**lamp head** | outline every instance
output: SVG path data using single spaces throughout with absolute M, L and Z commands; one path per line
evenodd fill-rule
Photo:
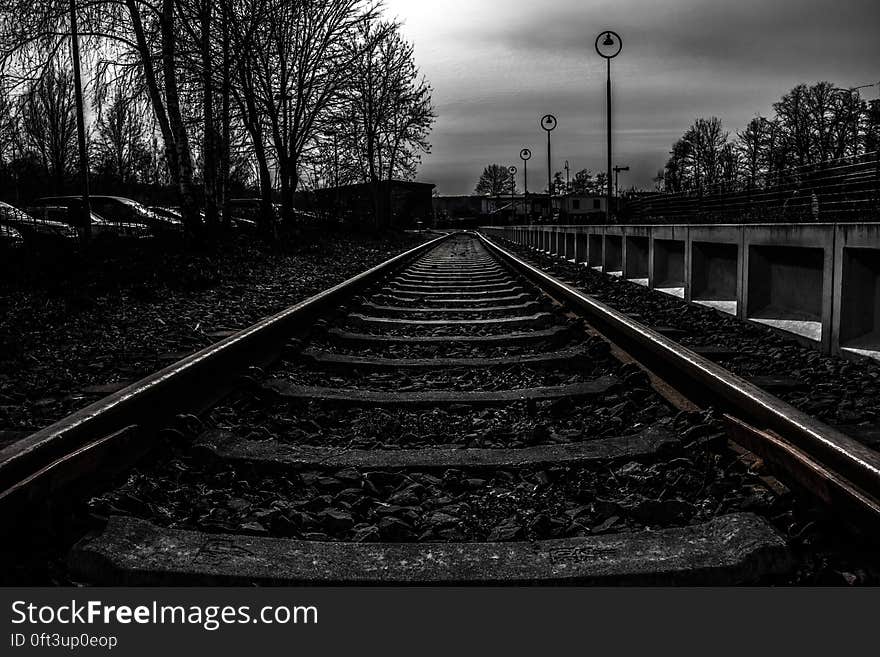
M 611 59 L 617 56 L 622 51 L 622 38 L 616 32 L 609 30 L 605 30 L 596 37 L 595 46 L 597 52 L 602 58 Z

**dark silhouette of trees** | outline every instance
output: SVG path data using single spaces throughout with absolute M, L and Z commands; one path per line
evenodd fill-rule
M 429 150 L 428 137 L 434 120 L 430 88 L 414 64 L 413 47 L 401 38 L 397 24 L 382 20 L 380 4 L 367 0 L 79 0 L 78 7 L 86 93 L 95 112 L 88 117 L 93 139 L 92 173 L 112 181 L 163 181 L 172 186 L 189 232 L 197 237 L 228 220 L 231 189 L 246 184 L 258 187 L 267 230 L 277 223 L 272 203 L 279 194 L 283 219 L 293 220 L 295 194 L 302 185 L 327 185 L 330 163 L 347 178 L 374 181 L 414 177 L 421 155 Z M 0 9 L 0 98 L 14 106 L 13 118 L 21 123 L 29 116 L 31 137 L 28 150 L 54 178 L 69 176 L 77 165 L 57 149 L 68 144 L 64 138 L 53 149 L 42 147 L 47 111 L 24 113 L 21 99 L 39 91 L 69 70 L 62 57 L 69 51 L 69 0 L 6 0 Z M 14 158 L 0 128 L 0 156 L 7 168 Z
M 860 156 L 878 150 L 878 101 L 862 101 L 858 91 L 839 88 L 824 80 L 813 85 L 799 84 L 773 105 L 774 114 L 772 118 L 757 116 L 731 141 L 717 118 L 697 119 L 673 146 L 659 181 L 666 192 L 716 193 L 738 189 L 749 189 L 785 183 L 793 170 L 804 170 L 835 159 Z
M 93 137 L 93 155 L 95 172 L 109 181 L 117 181 L 124 184 L 156 182 L 150 179 L 154 169 L 149 137 L 149 125 L 146 117 L 147 109 L 136 99 L 130 98 L 121 87 L 116 87 L 106 104 L 100 104 L 96 109 L 97 116 Z
M 505 194 L 509 194 L 513 183 L 513 177 L 508 168 L 499 164 L 489 164 L 483 171 L 475 188 L 475 194 L 486 196 L 499 196 Z
M 44 70 L 39 78 L 29 83 L 19 98 L 21 152 L 36 159 L 48 173 L 56 193 L 61 192 L 66 178 L 76 170 L 76 117 L 72 73 L 53 66 Z

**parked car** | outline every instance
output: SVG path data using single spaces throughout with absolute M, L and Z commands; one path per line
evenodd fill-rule
M 162 206 L 149 206 L 147 210 L 159 216 L 172 221 L 183 223 L 182 216 L 178 209 L 172 207 Z
M 10 226 L 0 225 L 0 250 L 20 249 L 22 247 L 24 240 L 20 232 Z
M 36 217 L 29 214 L 4 202 L 0 202 L 0 225 L 5 225 L 15 229 L 26 239 L 30 240 L 41 239 L 76 242 L 79 233 L 68 224 Z
M 255 223 L 259 221 L 262 209 L 262 201 L 258 198 L 231 199 L 230 204 L 234 216 L 247 219 Z M 299 223 L 315 222 L 318 218 L 315 213 L 293 208 L 291 214 L 294 222 Z M 272 206 L 273 217 L 276 223 L 280 224 L 282 220 L 282 205 L 278 203 L 273 203 Z
M 251 219 L 233 214 L 230 219 L 230 224 L 233 229 L 240 230 L 244 232 L 253 232 L 257 230 L 258 226 L 256 222 Z M 175 207 L 152 206 L 148 209 L 161 216 L 167 216 L 182 222 L 182 215 L 179 208 Z M 205 212 L 200 210 L 200 217 L 204 222 L 205 216 Z
M 91 215 L 91 233 L 93 238 L 127 238 L 142 239 L 151 237 L 150 229 L 146 225 L 135 223 L 112 222 L 93 211 Z M 33 207 L 28 209 L 28 213 L 46 220 L 60 222 L 74 226 L 80 236 L 84 233 L 84 227 L 77 224 L 76 216 L 69 206 L 53 205 L 46 204 Z
M 229 203 L 232 215 L 237 218 L 249 220 L 255 223 L 259 221 L 261 217 L 262 207 L 262 201 L 258 198 L 241 198 L 237 199 L 231 199 Z M 277 222 L 280 218 L 280 207 L 276 204 L 272 204 L 273 217 Z
M 116 223 L 145 225 L 156 235 L 178 234 L 183 232 L 183 223 L 179 219 L 158 215 L 143 205 L 129 198 L 115 196 L 95 195 L 90 197 L 90 205 L 92 210 L 105 220 Z M 48 197 L 39 200 L 48 205 L 68 206 L 72 203 L 81 201 L 81 196 L 69 196 L 67 197 Z

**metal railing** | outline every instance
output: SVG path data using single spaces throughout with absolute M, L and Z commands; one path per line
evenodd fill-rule
M 656 193 L 634 196 L 622 201 L 619 217 L 621 223 L 757 223 L 780 222 L 804 223 L 827 222 L 880 222 L 880 150 L 859 156 L 768 172 L 760 172 L 753 176 L 740 176 L 724 188 L 718 184 L 710 191 L 698 189 L 675 193 Z

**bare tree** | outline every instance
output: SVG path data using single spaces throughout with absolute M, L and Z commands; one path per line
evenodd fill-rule
M 848 150 L 857 149 L 858 135 L 857 121 L 852 121 L 858 102 L 857 94 L 836 88 L 831 82 L 823 81 L 810 86 L 803 84 L 797 86 L 782 97 L 774 106 L 786 146 L 794 158 L 793 164 L 800 167 L 844 156 Z
M 116 86 L 108 102 L 98 104 L 94 138 L 95 163 L 99 173 L 125 184 L 146 179 L 150 174 L 151 156 L 148 136 L 149 132 L 145 108 L 137 97 L 133 98 L 126 94 L 122 87 Z
M 290 2 L 286 0 L 270 0 L 258 3 L 244 0 L 242 8 L 245 15 L 237 27 L 236 43 L 241 85 L 238 100 L 247 117 L 246 122 L 258 153 L 259 166 L 265 174 L 270 158 L 275 166 L 275 176 L 281 190 L 282 212 L 286 219 L 292 217 L 294 195 L 301 173 L 302 158 L 318 135 L 322 118 L 333 106 L 351 74 L 353 60 L 359 53 L 351 48 L 353 30 L 372 15 L 373 7 L 363 0 L 322 0 L 318 2 Z M 269 190 L 262 185 L 264 195 Z
M 397 23 L 367 19 L 358 26 L 358 37 L 353 46 L 357 55 L 353 61 L 353 74 L 345 94 L 344 115 L 355 123 L 346 130 L 352 138 L 351 144 L 354 160 L 360 163 L 362 179 L 370 182 L 376 223 L 389 221 L 391 185 L 381 186 L 382 181 L 389 182 L 396 177 L 410 180 L 423 153 L 429 152 L 428 136 L 436 117 L 432 103 L 430 86 L 420 74 L 415 64 L 413 47 L 401 37 Z
M 45 70 L 40 78 L 29 84 L 20 98 L 21 134 L 23 149 L 37 155 L 52 180 L 56 193 L 60 193 L 69 174 L 75 170 L 76 156 L 76 117 L 72 73 L 54 66 Z
M 581 195 L 591 194 L 595 192 L 595 181 L 591 170 L 585 168 L 576 172 L 571 181 L 571 190 L 574 194 Z
M 273 193 L 280 188 L 284 217 L 292 218 L 295 190 L 308 170 L 326 179 L 316 167 L 328 168 L 327 130 L 336 130 L 335 146 L 345 153 L 340 177 L 351 178 L 359 168 L 370 170 L 369 179 L 412 178 L 422 155 L 430 149 L 426 138 L 434 119 L 430 87 L 414 66 L 411 46 L 398 37 L 396 25 L 379 21 L 379 2 L 367 0 L 77 0 L 87 91 L 99 112 L 95 126 L 103 169 L 124 177 L 132 175 L 123 132 L 143 132 L 144 149 L 150 160 L 150 180 L 170 182 L 176 189 L 185 223 L 192 235 L 202 233 L 199 205 L 203 199 L 207 224 L 215 226 L 220 207 L 228 218 L 229 187 L 236 181 L 258 179 L 265 218 L 273 217 Z M 1 86 L 19 91 L 40 78 L 69 41 L 69 0 L 5 0 L 0 5 L 0 69 Z M 363 71 L 378 84 L 369 87 L 367 116 L 350 114 Z M 124 88 L 128 104 L 117 97 L 105 108 L 104 89 Z M 125 114 L 130 108 L 150 107 L 149 116 Z
M 475 194 L 485 196 L 499 196 L 510 191 L 512 175 L 506 166 L 498 164 L 491 164 L 484 168 L 475 188 Z
M 768 134 L 770 127 L 767 119 L 759 116 L 752 119 L 743 131 L 737 132 L 737 147 L 740 153 L 741 159 L 745 167 L 745 178 L 749 189 L 755 189 L 758 184 L 759 175 L 767 169 L 767 149 Z

